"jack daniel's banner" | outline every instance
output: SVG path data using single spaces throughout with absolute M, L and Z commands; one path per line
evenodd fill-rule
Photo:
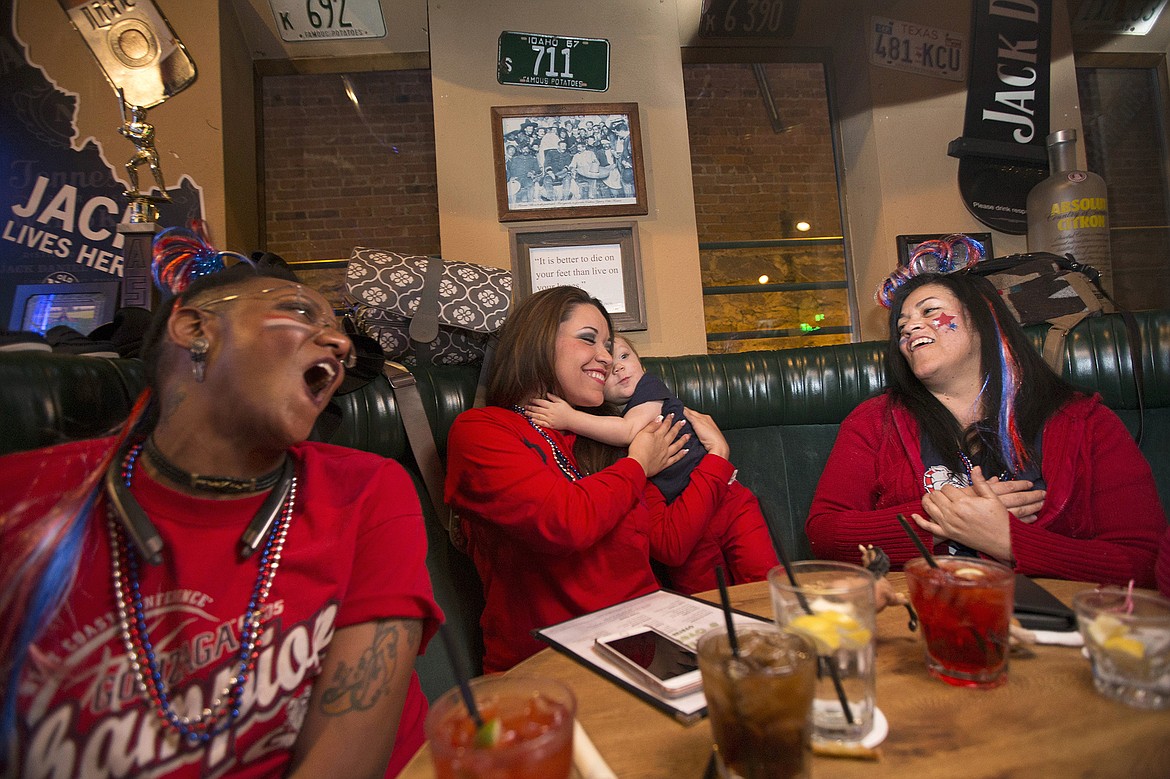
M 1029 190 L 1048 176 L 1046 143 L 1050 117 L 1051 0 L 974 0 L 973 30 L 967 104 L 963 136 L 949 143 L 948 155 L 959 158 L 958 186 L 968 210 L 983 223 L 1008 234 L 1027 233 L 1026 200 Z
M 80 96 L 61 89 L 49 66 L 37 60 L 54 54 L 54 41 L 21 41 L 17 31 L 17 11 L 14 0 L 0 0 L 0 187 L 0 329 L 20 329 L 24 324 L 21 310 L 13 311 L 18 292 L 45 283 L 89 283 L 122 279 L 125 256 L 124 236 L 116 229 L 130 218 L 123 179 L 127 174 L 124 163 L 136 150 L 131 143 L 106 146 L 80 132 L 75 119 L 80 100 L 105 100 L 116 106 L 117 97 L 112 90 Z M 166 190 L 172 202 L 159 204 L 159 227 L 184 225 L 203 214 L 203 189 L 190 176 L 172 168 L 166 171 L 172 182 Z M 24 1 L 22 13 L 44 12 L 58 19 L 63 36 L 76 36 L 68 16 L 54 5 L 48 12 Z M 94 12 L 110 13 L 133 4 L 94 3 Z M 91 59 L 66 64 L 80 68 L 96 67 Z M 177 139 L 164 139 L 164 148 Z M 56 57 L 53 65 L 63 67 Z

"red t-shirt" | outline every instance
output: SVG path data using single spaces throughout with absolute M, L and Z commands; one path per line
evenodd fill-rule
M 407 474 L 396 462 L 360 451 L 307 442 L 293 448 L 298 480 L 295 509 L 266 608 L 271 615 L 259 646 L 259 657 L 246 682 L 239 717 L 229 729 L 200 747 L 177 746 L 174 730 L 160 739 L 160 721 L 137 687 L 123 647 L 114 602 L 104 496 L 90 515 L 80 567 L 66 604 L 38 640 L 21 679 L 18 702 L 18 759 L 26 774 L 64 776 L 200 776 L 267 777 L 284 773 L 307 709 L 312 685 L 335 629 L 383 618 L 416 618 L 424 621 L 423 647 L 441 620 L 425 566 L 426 538 L 416 493 Z M 213 701 L 237 667 L 241 622 L 257 579 L 259 552 L 241 562 L 236 551 L 242 531 L 265 496 L 226 501 L 185 497 L 151 480 L 143 468 L 136 469 L 131 490 L 164 540 L 163 565 L 140 564 L 140 586 L 149 633 L 168 694 L 181 714 L 181 702 Z M 107 439 L 18 454 L 0 460 L 0 510 L 7 515 L 12 500 L 31 499 L 35 506 L 19 516 L 38 519 L 50 498 L 79 483 L 111 445 Z M 389 775 L 394 775 L 421 743 L 426 701 L 413 677 L 398 732 Z

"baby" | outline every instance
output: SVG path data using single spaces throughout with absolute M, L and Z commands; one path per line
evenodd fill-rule
M 613 339 L 613 360 L 605 385 L 604 395 L 607 402 L 624 408 L 623 416 L 596 415 L 576 409 L 555 395 L 531 401 L 526 408 L 532 419 L 541 426 L 570 431 L 615 447 L 627 448 L 639 431 L 657 417 L 673 414 L 676 420 L 685 419 L 683 402 L 672 394 L 661 379 L 645 372 L 636 351 L 626 339 L 619 336 Z M 688 484 L 692 470 L 707 453 L 690 422 L 686 420 L 680 432 L 689 434 L 688 450 L 684 457 L 650 479 L 669 503 L 673 502 Z
M 687 499 L 717 501 L 721 509 L 681 565 L 667 567 L 663 572 L 669 585 L 683 592 L 694 592 L 716 588 L 715 565 L 723 565 L 734 583 L 763 580 L 778 560 L 758 501 L 752 492 L 737 481 L 734 473 L 726 485 L 692 477 L 693 470 L 708 453 L 690 422 L 686 420 L 681 431 L 691 435 L 683 458 L 651 479 L 668 503 L 675 502 L 693 480 L 702 482 Z M 554 395 L 531 401 L 526 409 L 531 418 L 542 426 L 569 431 L 617 447 L 626 448 L 641 429 L 656 417 L 674 414 L 675 420 L 686 419 L 682 402 L 670 392 L 662 380 L 645 372 L 636 351 L 625 338 L 614 337 L 613 360 L 605 386 L 605 398 L 609 403 L 624 407 L 624 416 L 596 415 L 578 410 Z M 721 437 L 709 454 L 727 459 L 729 452 Z

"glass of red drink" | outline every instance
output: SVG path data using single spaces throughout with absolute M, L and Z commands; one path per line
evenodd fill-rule
M 941 556 L 934 558 L 938 567 L 931 567 L 924 558 L 908 560 L 904 568 L 911 601 L 918 614 L 925 643 L 928 669 L 932 675 L 954 686 L 989 688 L 998 686 L 1007 680 L 1009 633 L 1014 597 L 1014 572 L 998 562 L 974 558 Z
M 482 729 L 474 723 L 457 688 L 447 692 L 432 704 L 425 723 L 437 779 L 569 779 L 572 762 L 572 740 L 576 707 L 575 697 L 565 685 L 547 678 L 494 675 L 470 680 L 471 690 L 485 725 Z

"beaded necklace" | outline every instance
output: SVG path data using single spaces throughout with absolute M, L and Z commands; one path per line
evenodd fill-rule
M 964 466 L 966 471 L 966 476 L 968 485 L 973 484 L 973 463 L 965 452 L 959 450 L 958 455 Z M 1008 471 L 1004 471 L 999 476 L 999 481 L 1005 481 L 1013 479 L 1015 475 Z
M 262 631 L 264 611 L 280 561 L 295 503 L 297 482 L 294 474 L 278 521 L 274 523 L 269 532 L 260 557 L 258 574 L 243 621 L 238 658 L 238 671 L 215 699 L 196 716 L 181 716 L 172 708 L 148 632 L 139 583 L 139 559 L 112 507 L 108 511 L 108 530 L 111 548 L 111 573 L 121 636 L 139 690 L 146 695 L 162 722 L 176 731 L 188 743 L 204 743 L 228 728 L 239 715 L 247 677 L 254 669 L 257 656 L 256 650 Z M 135 463 L 143 448 L 140 443 L 129 450 L 122 465 L 122 480 L 126 487 L 130 487 Z
M 539 424 L 532 419 L 524 408 L 518 405 L 513 405 L 512 409 L 526 420 L 550 446 L 553 452 L 555 461 L 565 477 L 571 481 L 575 481 L 584 477 L 567 456 Z

